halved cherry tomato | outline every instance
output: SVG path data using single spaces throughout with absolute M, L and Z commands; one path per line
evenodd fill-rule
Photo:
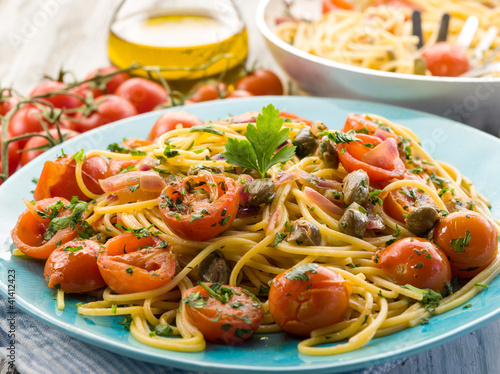
M 348 131 L 353 130 L 357 133 L 365 133 L 369 135 L 373 135 L 378 137 L 383 140 L 385 140 L 388 138 L 393 138 L 398 141 L 397 135 L 391 132 L 389 128 L 385 128 L 381 125 L 376 123 L 371 119 L 361 115 L 351 113 L 348 116 L 344 125 L 343 132 L 347 133 Z
M 337 323 L 343 320 L 349 304 L 349 299 L 353 288 L 342 276 L 332 269 L 315 264 L 305 264 L 286 271 L 277 276 L 272 282 L 269 294 L 269 309 L 276 323 L 285 331 L 298 336 L 309 336 L 311 331 Z
M 116 89 L 115 94 L 122 97 L 132 103 L 132 104 L 136 109 L 139 114 L 151 111 L 158 105 L 168 102 L 168 95 L 165 89 L 159 84 L 144 78 L 132 78 L 125 81 Z
M 62 94 L 56 94 L 55 96 L 43 98 L 44 101 L 51 103 L 54 107 L 64 109 L 71 109 L 79 107 L 83 104 L 83 97 L 79 98 L 79 97 L 68 94 L 60 93 Z M 41 95 L 47 94 L 52 92 L 61 90 L 66 89 L 67 85 L 61 82 L 55 81 L 46 81 L 39 84 L 30 94 L 31 97 Z M 78 93 L 74 90 L 69 92 L 76 95 Z
M 428 70 L 432 73 L 433 76 L 439 76 L 456 77 L 470 70 L 470 64 L 466 53 L 459 47 L 446 42 L 439 42 L 432 45 L 423 52 L 422 56 L 426 61 Z
M 293 121 L 303 122 L 304 123 L 308 126 L 311 126 L 313 123 L 313 121 L 309 120 L 290 112 L 284 111 L 280 111 L 279 116 L 284 118 L 285 119 L 289 119 Z
M 234 90 L 225 96 L 226 99 L 232 98 L 249 97 L 254 96 L 253 94 L 245 90 Z
M 34 191 L 34 197 L 36 201 L 56 196 L 60 196 L 70 200 L 73 196 L 77 196 L 81 200 L 90 200 L 80 189 L 77 183 L 75 174 L 76 162 L 71 156 L 67 156 L 56 159 L 56 161 L 46 161 L 42 170 L 37 186 Z M 95 194 L 102 194 L 103 191 L 98 181 L 113 175 L 106 161 L 97 155 L 86 159 L 82 167 L 82 174 L 83 180 L 87 188 Z
M 257 298 L 249 292 L 239 287 L 223 285 L 216 283 L 212 284 L 208 283 L 191 288 L 185 291 L 183 298 L 187 316 L 191 324 L 197 328 L 203 335 L 206 340 L 217 343 L 223 343 L 228 344 L 239 343 L 250 338 L 254 332 L 259 326 L 264 316 L 264 311 L 263 307 Z
M 283 86 L 280 80 L 276 74 L 269 70 L 263 69 L 257 69 L 250 74 L 236 81 L 235 86 L 235 90 L 244 90 L 249 92 L 256 96 L 263 95 L 283 95 Z
M 44 152 L 44 150 L 38 150 L 34 149 L 46 146 L 48 142 L 46 138 L 39 136 L 35 136 L 30 138 L 25 145 L 22 153 L 21 154 L 21 162 L 22 166 L 26 165 L 29 162 Z M 76 137 L 80 132 L 73 131 L 66 129 L 60 129 L 63 141 Z M 57 129 L 50 129 L 49 131 L 52 137 L 57 140 L 59 139 L 59 134 Z M 45 135 L 46 135 L 45 130 L 39 133 Z
M 363 134 L 355 134 L 360 141 L 359 142 L 353 141 L 349 143 L 343 143 L 335 145 L 340 161 L 344 167 L 349 173 L 361 169 L 367 172 L 371 182 L 381 182 L 393 179 L 398 179 L 402 178 L 405 171 L 405 166 L 403 162 L 399 157 L 397 149 L 397 143 L 393 138 L 389 138 L 384 141 L 375 136 Z M 370 157 L 376 153 L 378 157 Z
M 80 293 L 87 292 L 101 288 L 106 285 L 99 271 L 97 263 L 97 259 L 100 249 L 100 244 L 91 240 L 74 240 L 60 246 L 52 252 L 47 261 L 44 268 L 44 276 L 50 288 L 57 288 L 67 293 Z
M 174 129 L 179 125 L 183 128 L 189 128 L 195 126 L 203 125 L 203 122 L 195 115 L 185 111 L 173 110 L 165 113 L 158 118 L 150 132 L 148 138 L 149 141 L 153 141 L 159 137 L 166 132 L 170 131 Z
M 49 218 L 42 218 L 38 211 L 49 215 L 55 209 L 61 207 L 56 205 L 68 206 L 69 201 L 60 197 L 54 197 L 39 201 L 34 205 L 23 212 L 20 216 L 14 228 L 11 233 L 12 240 L 19 250 L 28 256 L 39 259 L 47 259 L 56 248 L 58 244 L 63 244 L 77 237 L 78 233 L 75 229 L 69 226 L 61 230 L 57 231 L 53 237 L 47 240 L 44 236 L 51 221 Z M 71 211 L 67 209 L 58 209 L 57 217 L 63 217 L 71 215 Z
M 195 86 L 188 99 L 184 104 L 189 104 L 208 101 L 215 100 L 222 98 L 226 95 L 227 90 L 227 86 L 222 82 L 212 82 L 208 83 L 204 83 L 198 86 Z
M 90 130 L 118 120 L 130 117 L 138 114 L 137 111 L 132 103 L 122 97 L 115 95 L 108 95 L 102 96 L 96 101 L 97 108 L 89 114 L 85 115 L 81 112 L 76 113 L 74 122 L 72 122 L 72 129 L 83 133 Z
M 436 207 L 436 204 L 428 194 L 421 191 L 415 187 L 404 187 L 403 189 L 390 191 L 383 200 L 383 208 L 386 214 L 387 214 L 392 218 L 403 223 L 405 223 L 404 215 L 406 215 L 417 205 L 430 205 Z
M 132 293 L 146 291 L 158 288 L 170 282 L 175 273 L 176 267 L 176 261 L 168 247 L 168 243 L 164 242 L 144 229 L 146 233 L 141 233 L 140 237 L 128 232 L 117 236 L 109 240 L 106 244 L 106 248 L 103 252 L 99 254 L 97 261 L 101 275 L 108 286 L 116 293 Z
M 415 287 L 423 289 L 430 289 L 441 292 L 446 288 L 445 282 L 449 282 L 452 276 L 450 264 L 444 252 L 439 249 L 436 245 L 426 239 L 418 238 L 405 238 L 397 241 L 374 254 L 372 258 L 374 264 L 392 277 L 397 284 L 402 285 L 410 284 Z
M 491 263 L 497 255 L 498 249 L 498 234 L 494 226 L 490 221 L 480 214 L 472 211 L 463 210 L 452 213 L 442 218 L 434 230 L 434 242 L 448 257 L 452 266 L 453 275 L 457 275 L 462 278 L 471 278 L 476 275 Z
M 96 98 L 105 94 L 113 94 L 120 85 L 125 81 L 131 77 L 127 72 L 122 72 L 117 74 L 112 77 L 106 82 L 104 86 L 104 90 L 100 87 L 103 84 L 98 81 L 84 84 L 81 88 L 83 93 L 87 90 L 89 90 L 93 93 L 93 97 Z M 92 70 L 85 78 L 85 80 L 93 78 L 99 74 L 100 76 L 110 74 L 119 70 L 119 69 L 114 66 L 110 66 L 106 67 Z
M 234 180 L 223 175 L 213 175 L 208 173 L 184 178 L 179 183 L 167 186 L 162 192 L 158 200 L 160 211 L 164 221 L 175 234 L 185 239 L 203 241 L 212 239 L 230 227 L 238 211 L 239 197 L 238 188 Z
M 350 1 L 344 0 L 323 0 L 322 3 L 322 13 L 324 14 L 337 9 L 351 10 L 355 10 L 353 5 Z
M 8 93 L 10 92 L 6 89 L 5 89 L 0 92 L 0 116 L 5 116 L 13 107 L 19 103 L 20 99 L 17 95 L 13 93 Z

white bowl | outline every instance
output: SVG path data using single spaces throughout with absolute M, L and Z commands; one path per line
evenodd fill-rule
M 357 67 L 321 58 L 300 50 L 281 40 L 273 31 L 275 19 L 284 13 L 284 0 L 261 0 L 257 12 L 257 25 L 276 61 L 294 82 L 304 91 L 314 96 L 339 97 L 383 102 L 425 111 L 465 123 L 498 136 L 500 127 L 500 78 L 469 78 L 421 76 L 386 72 Z

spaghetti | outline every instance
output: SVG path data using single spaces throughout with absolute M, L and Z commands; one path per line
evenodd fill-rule
M 78 314 L 98 316 L 125 315 L 132 336 L 144 344 L 168 350 L 195 352 L 205 349 L 207 340 L 189 317 L 189 308 L 199 300 L 185 295 L 202 280 L 206 259 L 218 252 L 229 266 L 228 287 L 238 287 L 259 297 L 264 314 L 256 333 L 273 333 L 281 330 L 270 310 L 269 287 L 277 276 L 302 267 L 310 270 L 298 274 L 312 279 L 317 265 L 332 270 L 344 280 L 349 297 L 341 321 L 315 329 L 297 346 L 301 353 L 313 355 L 332 355 L 360 348 L 373 338 L 390 334 L 421 323 L 434 314 L 443 313 L 468 301 L 500 272 L 500 262 L 495 241 L 493 257 L 459 289 L 449 290 L 447 296 L 432 303 L 425 301 L 429 291 L 396 282 L 397 278 L 377 263 L 377 256 L 400 239 L 417 236 L 408 217 L 420 206 L 432 207 L 440 215 L 437 227 L 455 211 L 483 217 L 498 233 L 500 226 L 491 216 L 487 199 L 478 193 L 468 179 L 450 165 L 434 160 L 420 145 L 418 138 L 411 130 L 376 115 L 349 116 L 343 132 L 328 132 L 320 122 L 309 126 L 299 119 L 287 119 L 283 124 L 296 148 L 295 153 L 287 162 L 274 164 L 264 174 L 273 180 L 274 197 L 251 208 L 240 198 L 240 208 L 222 233 L 211 239 L 197 240 L 176 234 L 165 218 L 162 205 L 167 199 L 166 189 L 154 198 L 140 190 L 145 186 L 131 184 L 138 171 L 144 171 L 176 186 L 197 168 L 199 178 L 241 180 L 244 169 L 232 164 L 221 154 L 226 151 L 228 139 L 244 141 L 255 121 L 256 112 L 208 122 L 194 130 L 180 126 L 158 137 L 154 143 L 128 149 L 128 153 L 91 150 L 76 161 L 75 176 L 81 191 L 92 200 L 83 219 L 95 229 L 92 240 L 99 242 L 104 251 L 112 252 L 110 241 L 134 233 L 137 242 L 153 237 L 155 247 L 168 247 L 177 264 L 176 273 L 160 286 L 148 290 L 116 293 L 108 286 L 94 301 L 78 306 Z M 346 212 L 357 202 L 348 203 L 348 180 L 360 170 L 352 171 L 344 156 L 352 151 L 351 147 L 363 147 L 366 162 L 379 162 L 388 153 L 379 153 L 376 161 L 370 161 L 368 153 L 394 144 L 398 143 L 397 160 L 388 160 L 404 166 L 398 177 L 376 182 L 377 173 L 368 173 L 371 182 L 355 186 L 368 189 L 370 200 L 361 201 L 359 210 L 371 221 L 360 234 L 351 235 L 345 225 Z M 124 198 L 115 191 L 102 194 L 91 192 L 85 184 L 82 172 L 83 162 L 93 156 L 133 163 L 121 174 L 136 198 Z M 403 194 L 411 206 L 400 206 L 405 216 L 403 221 L 391 211 L 387 201 L 401 199 Z M 316 146 L 314 150 L 298 157 L 301 140 L 306 133 Z M 201 183 L 199 194 L 217 194 L 219 200 L 225 191 L 209 191 L 210 185 Z M 327 154 L 330 145 L 340 157 L 340 164 L 333 165 Z M 150 250 L 150 246 L 140 245 L 131 252 L 124 244 L 123 251 L 126 255 Z M 299 221 L 308 229 L 306 237 L 296 237 Z M 57 306 L 64 309 L 64 291 L 57 292 Z M 452 242 L 467 249 L 473 244 L 473 239 Z M 131 277 L 139 267 L 129 266 L 126 271 Z M 80 250 L 77 238 L 71 252 Z M 202 218 L 191 212 L 194 223 Z M 160 333 L 168 326 L 168 334 Z M 152 271 L 162 272 L 156 266 Z M 256 181 L 261 180 L 253 171 Z

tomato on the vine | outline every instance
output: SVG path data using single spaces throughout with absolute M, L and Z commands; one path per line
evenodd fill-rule
M 283 86 L 280 80 L 276 74 L 269 70 L 263 69 L 257 69 L 248 75 L 237 80 L 235 84 L 235 90 L 244 90 L 249 92 L 256 96 L 261 95 L 283 95 Z
M 322 3 L 322 12 L 323 14 L 339 9 L 350 10 L 354 10 L 354 6 L 353 5 L 350 1 L 344 0 L 323 0 Z
M 136 109 L 139 114 L 151 111 L 157 106 L 165 103 L 169 101 L 168 93 L 161 85 L 145 78 L 132 78 L 125 81 L 116 89 L 115 94 L 129 101 Z
M 465 210 L 461 210 L 450 214 L 442 218 L 434 230 L 434 242 L 448 257 L 452 266 L 453 275 L 457 275 L 462 278 L 471 278 L 476 275 L 491 263 L 497 255 L 498 249 L 498 234 L 494 226 L 490 221 L 480 214 L 476 212 Z
M 97 258 L 101 247 L 97 242 L 90 240 L 79 240 L 77 239 L 60 246 L 53 251 L 45 263 L 44 272 L 44 276 L 49 288 L 57 288 L 67 293 L 82 293 L 92 291 L 103 287 L 106 285 L 99 271 L 97 263 Z
M 195 86 L 188 96 L 188 98 L 184 104 L 191 104 L 201 102 L 214 100 L 219 99 L 225 97 L 227 90 L 227 86 L 222 82 L 208 82 L 197 86 Z
M 175 274 L 176 268 L 176 261 L 169 248 L 168 244 L 147 231 L 145 228 L 141 231 L 136 233 L 127 232 L 117 236 L 108 240 L 103 251 L 99 254 L 97 262 L 101 275 L 108 286 L 116 293 L 132 293 L 146 291 L 158 288 L 170 282 Z
M 410 284 L 415 287 L 423 289 L 430 289 L 441 292 L 446 288 L 446 282 L 450 281 L 452 276 L 450 264 L 444 252 L 439 249 L 436 245 L 428 240 L 420 238 L 408 237 L 397 241 L 377 252 L 373 255 L 372 260 L 375 266 L 377 266 L 392 277 L 397 284 L 402 285 Z
M 34 136 L 29 138 L 25 145 L 23 150 L 21 153 L 21 163 L 23 167 L 25 165 L 29 162 L 44 152 L 45 150 L 39 148 L 42 147 L 47 146 L 48 142 L 46 138 L 39 136 Z M 60 129 L 62 137 L 62 141 L 68 140 L 75 137 L 80 134 L 78 132 L 66 129 Z M 59 132 L 55 129 L 49 129 L 49 133 L 54 139 L 59 140 Z M 46 135 L 46 131 L 43 131 L 38 134 Z
M 97 108 L 87 115 L 81 112 L 76 113 L 74 120 L 72 123 L 71 128 L 82 133 L 115 121 L 137 115 L 137 110 L 130 102 L 122 97 L 115 95 L 100 96 L 96 101 Z
M 276 323 L 285 331 L 298 336 L 309 336 L 311 331 L 337 323 L 343 320 L 349 304 L 349 299 L 353 288 L 339 273 L 332 269 L 312 263 L 308 263 L 288 270 L 277 276 L 272 282 L 269 294 L 269 308 L 272 316 Z
M 251 92 L 244 90 L 234 90 L 226 95 L 225 97 L 226 99 L 233 98 L 250 97 L 254 96 Z
M 470 63 L 467 54 L 459 47 L 446 42 L 439 42 L 428 47 L 422 54 L 422 56 L 426 61 L 428 70 L 432 73 L 433 76 L 439 76 L 456 77 L 461 75 L 470 70 Z
M 79 95 L 76 90 L 70 90 L 69 92 L 70 94 L 61 93 L 54 96 L 41 98 L 46 101 L 52 104 L 54 107 L 64 109 L 73 109 L 78 107 L 82 105 L 84 98 Z M 47 94 L 52 92 L 66 89 L 67 85 L 61 82 L 55 81 L 46 81 L 39 84 L 30 94 L 31 97 Z
M 115 75 L 108 80 L 104 85 L 104 89 L 100 88 L 99 82 L 86 83 L 81 86 L 82 95 L 87 91 L 91 91 L 94 98 L 96 98 L 105 94 L 113 94 L 121 84 L 130 78 L 129 74 L 125 72 L 122 72 Z M 92 70 L 85 78 L 85 81 L 89 79 L 94 78 L 98 75 L 107 75 L 118 71 L 119 69 L 114 66 L 107 66 L 109 67 L 100 68 Z
M 238 287 L 223 285 L 216 283 L 202 283 L 202 284 L 189 289 L 184 292 L 182 301 L 186 309 L 186 314 L 190 323 L 198 329 L 203 335 L 206 340 L 217 343 L 223 343 L 228 344 L 239 343 L 250 338 L 259 326 L 264 316 L 264 309 L 260 302 L 255 296 L 245 289 Z
M 166 132 L 170 131 L 174 129 L 179 125 L 184 128 L 190 128 L 194 126 L 198 126 L 203 125 L 203 122 L 195 115 L 185 111 L 177 110 L 172 110 L 174 111 L 169 111 L 160 116 L 155 123 L 148 136 L 148 141 L 153 141 L 159 137 Z
M 13 93 L 8 93 L 10 92 L 6 89 L 5 89 L 0 92 L 0 116 L 4 116 L 13 108 L 19 103 L 20 99 L 17 95 Z
M 234 180 L 223 175 L 201 174 L 196 176 L 186 177 L 176 184 L 167 186 L 162 192 L 158 200 L 161 215 L 168 227 L 177 235 L 185 239 L 200 241 L 210 240 L 229 228 L 235 218 L 238 211 L 239 199 L 238 188 Z

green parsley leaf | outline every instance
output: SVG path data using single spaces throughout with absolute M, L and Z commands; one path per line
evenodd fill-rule
M 339 131 L 332 131 L 334 132 L 325 131 L 317 135 L 321 136 L 325 136 L 325 134 L 328 138 L 328 139 L 337 144 L 339 144 L 343 143 L 348 144 L 351 142 L 360 142 L 361 140 L 357 138 L 356 137 L 356 133 L 352 130 L 351 130 L 346 133 Z
M 167 337 L 172 335 L 173 333 L 173 329 L 170 325 L 166 324 L 157 324 L 154 329 L 154 333 L 158 336 L 163 336 Z
M 273 242 L 272 247 L 275 247 L 287 237 L 287 235 L 283 233 L 277 232 L 275 236 L 275 238 Z
M 423 296 L 422 300 L 420 301 L 426 308 L 430 312 L 434 311 L 437 306 L 439 306 L 439 303 L 443 296 L 438 292 L 431 289 L 420 289 L 409 284 L 407 284 L 402 287 L 422 294 Z
M 296 267 L 288 271 L 284 274 L 284 277 L 290 280 L 296 280 L 309 281 L 310 279 L 308 273 L 307 275 L 308 272 L 313 273 L 317 273 L 317 270 L 318 264 L 312 263 L 308 263 Z
M 71 156 L 71 158 L 75 160 L 76 162 L 80 162 L 80 161 L 84 162 L 86 160 L 85 153 L 85 152 L 82 148 L 81 150 Z
M 65 251 L 73 253 L 83 249 L 83 246 L 69 247 L 71 246 L 66 246 L 64 247 L 64 251 Z
M 464 238 L 462 238 L 452 239 L 450 243 L 455 252 L 460 253 L 464 253 L 465 251 L 465 247 L 468 246 L 471 239 L 471 236 L 470 231 L 466 230 L 466 234 Z
M 182 302 L 193 308 L 198 309 L 204 308 L 206 305 L 205 300 L 201 295 L 199 291 L 198 292 L 194 292 L 189 295 L 182 300 Z
M 189 132 L 191 133 L 196 132 L 204 132 L 216 135 L 223 136 L 224 132 L 220 130 L 213 128 L 213 126 L 207 125 L 209 126 L 202 125 L 198 125 L 190 128 Z

